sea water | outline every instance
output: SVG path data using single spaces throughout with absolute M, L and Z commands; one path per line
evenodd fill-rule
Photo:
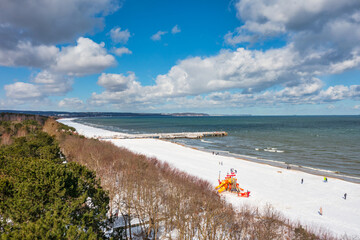
M 176 139 L 172 141 L 223 155 L 233 155 L 257 161 L 261 161 L 276 165 L 282 165 L 304 170 L 328 173 L 351 181 L 360 182 L 360 116 L 216 116 L 196 117 L 151 116 L 134 117 L 102 117 L 77 119 L 78 122 L 113 131 L 128 133 L 164 133 L 187 132 L 222 131 L 229 132 L 227 137 L 208 137 L 201 139 Z

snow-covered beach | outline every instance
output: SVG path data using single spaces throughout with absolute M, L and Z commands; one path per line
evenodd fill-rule
M 323 176 L 314 175 L 296 170 L 280 168 L 227 156 L 217 155 L 165 141 L 153 139 L 107 139 L 117 146 L 126 148 L 134 152 L 143 154 L 150 157 L 155 157 L 162 161 L 166 161 L 179 169 L 208 181 L 215 187 L 218 183 L 219 174 L 224 177 L 231 167 L 238 171 L 237 177 L 240 187 L 251 192 L 250 198 L 241 198 L 229 193 L 221 194 L 236 208 L 240 208 L 245 204 L 261 208 L 269 204 L 291 220 L 315 228 L 322 228 L 339 235 L 343 234 L 360 236 L 360 184 L 353 183 L 329 177 L 327 183 L 323 182 Z M 74 127 L 81 134 L 87 137 L 109 136 L 120 133 L 113 132 L 76 123 L 69 119 L 62 119 L 58 122 Z M 322 217 L 318 212 L 321 206 L 323 213 Z M 347 199 L 342 198 L 347 192 Z M 300 179 L 304 180 L 303 185 Z

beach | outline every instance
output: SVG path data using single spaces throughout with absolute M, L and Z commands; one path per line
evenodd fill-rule
M 184 146 L 166 141 L 155 139 L 106 139 L 117 146 L 126 148 L 133 152 L 143 154 L 149 157 L 154 157 L 192 175 L 208 181 L 215 187 L 218 183 L 219 174 L 222 180 L 232 167 L 237 171 L 237 177 L 240 187 L 251 192 L 249 198 L 241 198 L 234 194 L 228 193 L 221 193 L 223 197 L 237 209 L 247 205 L 262 209 L 269 204 L 287 218 L 293 221 L 314 229 L 321 228 L 337 235 L 360 236 L 360 188 L 360 184 L 329 177 L 327 182 L 323 182 L 324 176 L 315 175 L 292 169 L 286 169 L 265 164 L 257 163 L 235 157 L 219 155 Z M 75 128 L 79 134 L 90 137 L 121 135 L 120 133 L 96 128 L 73 122 L 72 119 L 60 119 L 59 122 Z M 318 214 L 321 207 L 323 215 Z M 342 198 L 347 192 L 347 199 Z

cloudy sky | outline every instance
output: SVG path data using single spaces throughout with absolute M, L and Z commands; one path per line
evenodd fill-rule
M 360 114 L 360 0 L 152 0 L 31 0 L 0 0 L 0 109 L 31 110 L 149 112 L 204 112 L 212 114 L 255 114 L 259 115 L 310 114 Z

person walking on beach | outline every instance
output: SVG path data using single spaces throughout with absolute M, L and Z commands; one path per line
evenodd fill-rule
M 344 199 L 346 200 L 347 194 L 346 192 L 344 195 Z
M 319 213 L 322 217 L 323 214 L 322 207 L 320 207 L 319 212 Z
M 303 177 L 301 180 L 301 184 L 303 184 Z

